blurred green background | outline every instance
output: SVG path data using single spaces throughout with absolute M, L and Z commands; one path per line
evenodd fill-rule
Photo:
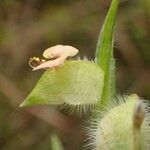
M 41 56 L 44 49 L 57 44 L 68 44 L 74 46 L 80 50 L 79 56 L 82 58 L 86 56 L 90 59 L 94 58 L 95 49 L 98 35 L 110 4 L 110 0 L 0 0 L 0 150 L 51 150 L 51 146 L 50 139 L 52 134 L 57 134 L 62 141 L 65 150 L 78 150 L 82 147 L 85 134 L 81 127 L 84 126 L 82 122 L 86 115 L 82 117 L 78 117 L 75 115 L 66 115 L 58 111 L 54 107 L 44 106 L 36 106 L 24 109 L 18 107 L 31 90 L 41 75 L 43 71 L 32 72 L 28 64 L 29 58 L 33 56 Z M 115 39 L 115 51 L 114 53 L 116 61 L 117 85 L 118 92 L 124 94 L 137 93 L 141 98 L 150 99 L 150 25 L 150 0 L 122 0 L 120 6 L 117 21 Z

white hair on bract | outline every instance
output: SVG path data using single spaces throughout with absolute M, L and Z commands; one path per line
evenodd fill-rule
M 131 94 L 133 95 L 127 96 L 121 97 L 121 96 L 112 102 L 105 110 L 105 111 L 100 112 L 100 117 L 96 119 L 91 120 L 90 126 L 88 128 L 88 133 L 87 144 L 85 145 L 86 149 L 91 148 L 95 150 L 145 150 L 149 150 L 150 148 L 150 104 L 148 100 L 143 100 L 139 98 L 136 94 Z

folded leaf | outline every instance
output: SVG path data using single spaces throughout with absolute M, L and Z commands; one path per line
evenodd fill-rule
M 98 39 L 98 41 L 95 58 L 96 62 L 103 70 L 105 74 L 104 79 L 104 86 L 102 96 L 102 98 L 98 104 L 98 105 L 100 104 L 105 105 L 109 103 L 108 101 L 114 96 L 116 90 L 115 83 L 115 63 L 113 55 L 114 36 L 115 23 L 116 19 L 117 11 L 119 3 L 119 0 L 112 0 L 112 2 L 106 17 Z
M 35 87 L 32 91 L 27 98 L 20 106 L 27 106 L 37 104 L 61 104 L 66 103 L 72 105 L 78 105 L 91 104 L 96 103 L 98 99 L 100 99 L 102 91 L 99 90 L 103 88 L 103 80 L 104 76 L 103 72 L 100 67 L 96 64 L 92 62 L 88 61 L 66 61 L 64 65 L 56 69 L 48 69 L 42 76 Z

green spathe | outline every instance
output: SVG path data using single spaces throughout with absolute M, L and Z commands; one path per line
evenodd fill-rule
M 79 105 L 92 104 L 97 102 L 97 101 L 101 96 L 103 86 L 103 82 L 104 74 L 101 68 L 96 64 L 92 62 L 88 61 L 76 60 L 78 61 L 66 61 L 64 65 L 61 66 L 56 69 L 50 69 L 45 72 L 42 76 L 38 82 L 35 87 L 24 102 L 19 106 L 23 107 L 24 106 L 28 106 L 36 104 L 62 104 L 64 103 L 72 105 Z
M 121 150 L 133 150 L 134 144 L 135 144 L 133 141 L 134 137 L 133 126 L 133 114 L 135 106 L 136 103 L 139 98 L 136 94 L 132 94 L 131 96 L 128 96 L 126 102 L 122 102 L 122 104 L 111 109 L 98 123 L 96 132 L 94 133 L 95 137 L 96 150 Z M 141 131 L 140 130 L 137 132 L 141 132 L 140 141 L 141 143 L 141 147 L 145 150 L 145 146 L 143 141 L 146 136 L 147 133 L 144 131 L 149 131 L 148 122 L 147 123 L 145 119 L 141 127 Z

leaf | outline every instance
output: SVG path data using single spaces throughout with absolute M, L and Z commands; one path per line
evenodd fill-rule
M 26 106 L 37 104 L 61 104 L 66 103 L 72 105 L 77 105 L 92 104 L 97 102 L 97 100 L 101 97 L 101 93 L 102 91 L 98 90 L 103 88 L 103 80 L 104 76 L 103 72 L 100 67 L 96 64 L 92 62 L 88 61 L 66 61 L 64 65 L 56 69 L 50 69 L 45 72 L 40 79 L 35 87 L 24 102 L 20 105 L 21 107 Z
M 119 0 L 112 0 L 112 2 L 108 12 L 99 37 L 97 46 L 95 59 L 97 64 L 103 69 L 105 75 L 104 76 L 104 85 L 102 95 L 100 102 L 103 105 L 107 104 L 110 99 L 115 93 L 116 89 L 115 84 L 115 62 L 113 56 L 113 52 L 114 36 L 114 32 L 116 16 L 119 3 Z M 99 106 L 99 103 L 98 104 Z
M 63 150 L 63 146 L 58 136 L 54 135 L 52 135 L 51 138 L 51 149 L 54 150 Z

